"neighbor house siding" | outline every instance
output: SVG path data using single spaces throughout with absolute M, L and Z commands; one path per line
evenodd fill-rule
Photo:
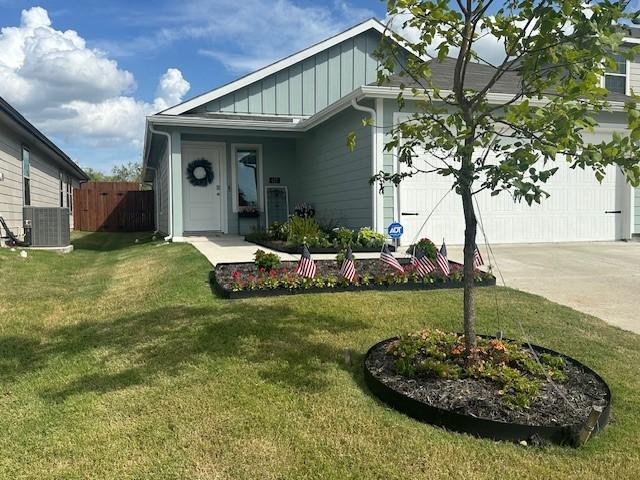
M 61 169 L 38 145 L 24 138 L 0 121 L 0 171 L 4 176 L 4 180 L 0 181 L 0 214 L 5 220 L 12 231 L 17 235 L 23 235 L 23 188 L 22 165 L 22 149 L 23 145 L 29 149 L 30 155 L 30 180 L 31 206 L 40 207 L 60 207 L 60 191 L 59 176 Z M 72 177 L 72 185 L 78 186 L 77 179 Z M 67 207 L 66 198 L 66 189 L 65 194 L 63 207 Z M 71 214 L 70 219 L 70 225 L 73 229 L 73 219 Z M 65 182 L 67 173 L 63 170 L 65 177 Z M 63 183 L 64 189 L 67 183 Z
M 374 51 L 378 48 L 381 37 L 379 33 L 374 31 L 367 31 L 357 36 L 252 84 L 197 108 L 194 112 L 217 112 L 311 116 L 360 86 L 375 82 L 378 63 L 374 56 Z
M 18 234 L 22 234 L 22 208 L 23 204 L 22 189 L 22 180 L 21 143 L 17 136 L 13 134 L 5 128 L 4 124 L 0 123 L 0 171 L 3 175 L 4 179 L 0 181 L 0 214 L 5 220 L 14 233 Z
M 308 202 L 314 205 L 319 220 L 356 228 L 372 225 L 372 188 L 369 182 L 372 169 L 372 159 L 371 128 L 362 126 L 362 118 L 367 117 L 365 113 L 349 108 L 306 133 L 304 137 L 298 140 L 297 157 L 297 187 L 294 202 Z M 356 149 L 351 153 L 347 147 L 347 138 L 350 131 L 356 132 Z

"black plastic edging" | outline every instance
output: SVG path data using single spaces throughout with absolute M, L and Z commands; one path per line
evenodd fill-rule
M 375 377 L 367 367 L 366 363 L 373 350 L 386 343 L 398 339 L 394 337 L 377 343 L 368 350 L 364 358 L 364 375 L 365 383 L 371 392 L 386 404 L 399 411 L 415 419 L 450 430 L 473 435 L 479 437 L 512 442 L 529 441 L 535 438 L 562 445 L 579 446 L 578 434 L 585 428 L 585 423 L 567 426 L 537 426 L 503 422 L 471 416 L 432 406 L 403 394 L 393 389 Z M 606 405 L 598 420 L 594 433 L 605 427 L 609 420 L 611 408 L 611 392 L 607 383 L 594 371 L 580 362 L 568 356 L 540 346 L 531 345 L 536 351 L 560 356 L 574 363 L 597 378 L 606 387 Z M 496 338 L 491 336 L 478 335 L 484 338 Z

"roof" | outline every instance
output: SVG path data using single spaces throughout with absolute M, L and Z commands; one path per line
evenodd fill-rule
M 219 87 L 192 98 L 158 113 L 166 115 L 179 115 L 189 111 L 199 106 L 212 101 L 267 77 L 277 72 L 313 56 L 322 51 L 372 29 L 393 39 L 391 32 L 381 22 L 374 18 L 370 18 L 344 31 L 285 58 Z
M 33 136 L 44 145 L 51 150 L 82 180 L 88 180 L 89 178 L 87 174 L 65 153 L 50 140 L 4 99 L 0 96 L 0 110 L 10 118 L 17 124 Z
M 432 61 L 432 75 L 431 79 L 434 86 L 443 90 L 451 90 L 453 86 L 453 81 L 456 59 L 447 56 L 442 62 Z M 475 63 L 469 63 L 467 69 L 467 74 L 465 78 L 465 87 L 474 90 L 478 91 L 485 87 L 492 76 L 496 71 L 496 68 L 488 65 Z M 492 93 L 505 94 L 515 94 L 519 92 L 520 78 L 518 72 L 512 71 L 507 71 L 495 84 L 490 90 Z M 422 85 L 405 76 L 393 75 L 389 79 L 385 86 L 398 87 L 403 84 L 409 87 L 414 86 L 420 88 L 424 88 Z M 629 96 L 609 91 L 608 100 L 612 101 L 621 102 L 632 100 Z

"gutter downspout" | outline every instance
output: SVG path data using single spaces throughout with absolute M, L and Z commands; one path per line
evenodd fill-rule
M 372 148 L 372 177 L 377 174 L 378 162 L 378 154 L 376 142 L 376 131 L 377 117 L 376 110 L 372 108 L 358 104 L 355 96 L 351 102 L 352 107 L 356 110 L 368 113 L 370 113 L 373 124 L 371 128 L 372 136 L 371 142 Z M 377 217 L 378 219 L 377 210 L 377 203 L 376 198 L 378 193 L 376 183 L 372 183 L 372 227 L 374 231 L 378 232 Z
M 153 183 L 154 189 L 154 194 L 155 216 L 155 229 L 154 234 L 159 232 L 159 206 L 157 200 L 157 193 L 156 189 L 158 185 L 157 184 L 157 167 L 151 167 L 147 166 L 146 168 L 153 171 L 154 175 L 154 179 Z
M 169 230 L 168 235 L 163 239 L 166 241 L 172 240 L 173 236 L 173 203 L 172 166 L 172 150 L 171 135 L 166 132 L 155 130 L 151 124 L 149 124 L 149 128 L 151 133 L 161 135 L 166 137 L 168 144 L 167 143 L 168 159 L 169 164 L 168 166 L 169 176 L 168 180 L 169 184 L 168 193 L 169 193 L 168 212 L 168 222 Z

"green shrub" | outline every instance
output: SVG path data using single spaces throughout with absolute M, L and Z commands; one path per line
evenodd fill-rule
M 339 267 L 343 265 L 342 264 L 344 261 L 346 257 L 346 249 L 343 249 L 339 251 L 336 256 L 336 261 Z M 352 255 L 353 260 L 355 261 L 355 255 Z
M 287 239 L 288 225 L 287 223 L 273 222 L 268 228 L 267 232 L 271 240 L 283 241 Z
M 421 238 L 415 245 L 416 250 L 420 250 L 425 256 L 432 260 L 435 260 L 437 255 L 437 248 L 431 240 L 427 238 Z M 410 247 L 410 252 L 413 252 L 412 247 Z
M 269 270 L 276 269 L 280 264 L 280 258 L 277 254 L 273 253 L 268 253 L 262 250 L 258 249 L 254 255 L 255 263 L 258 268 L 264 268 L 265 270 Z
M 505 405 L 514 409 L 528 408 L 532 401 L 536 399 L 543 385 L 549 378 L 558 382 L 566 381 L 564 358 L 555 355 L 547 354 L 540 355 L 540 363 L 522 344 L 494 339 L 478 338 L 478 347 L 476 352 L 477 362 L 469 363 L 462 335 L 434 330 L 426 330 L 401 337 L 389 346 L 387 352 L 395 357 L 395 366 L 400 374 L 410 377 L 439 378 L 453 379 L 468 378 L 485 379 L 496 383 Z
M 322 231 L 317 221 L 310 217 L 291 216 L 288 221 L 287 232 L 287 243 L 293 245 L 300 245 L 305 244 L 311 247 L 327 247 L 331 246 L 326 233 Z
M 385 238 L 384 234 L 379 233 L 375 231 L 368 227 L 363 227 L 358 231 L 357 238 L 357 243 L 364 247 L 377 248 L 381 248 L 385 242 Z
M 334 245 L 338 248 L 345 248 L 353 243 L 354 235 L 353 231 L 347 228 L 343 227 L 339 227 L 332 231 L 334 238 Z

